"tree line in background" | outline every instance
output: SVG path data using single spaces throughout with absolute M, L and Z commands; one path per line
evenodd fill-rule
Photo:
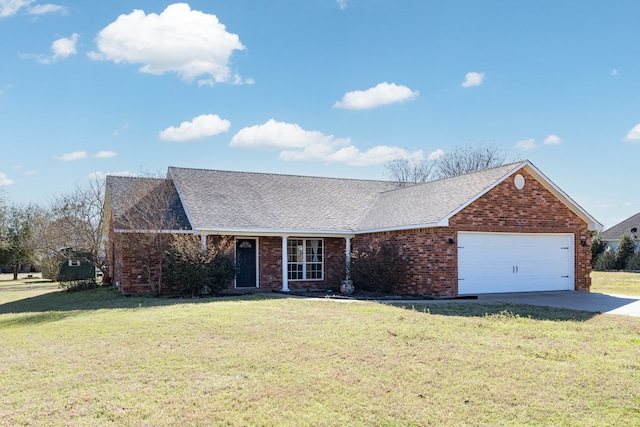
M 637 243 L 635 238 L 630 232 L 625 232 L 621 237 L 616 250 L 611 250 L 598 232 L 593 234 L 591 247 L 592 253 L 592 266 L 595 271 L 608 271 L 617 270 L 636 271 L 640 271 L 640 253 L 637 249 Z
M 108 273 L 101 244 L 102 236 L 104 187 L 104 181 L 95 179 L 87 187 L 76 187 L 72 192 L 54 197 L 47 206 L 32 204 L 22 205 L 8 203 L 4 198 L 0 198 L 0 265 L 11 269 L 14 280 L 23 269 L 33 267 L 42 271 L 46 278 L 57 279 L 59 263 L 72 256 L 84 262 L 92 264 L 104 274 Z

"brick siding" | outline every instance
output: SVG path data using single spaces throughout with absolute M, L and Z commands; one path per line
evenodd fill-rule
M 591 283 L 590 275 L 591 265 L 590 235 L 587 224 L 529 174 L 521 170 L 520 174 L 525 178 L 526 185 L 521 191 L 516 188 L 511 177 L 501 183 L 452 217 L 448 227 L 443 227 L 357 236 L 353 241 L 352 246 L 354 250 L 366 248 L 374 239 L 391 240 L 398 248 L 400 256 L 407 265 L 408 272 L 398 291 L 413 294 L 443 296 L 455 296 L 458 292 L 457 251 L 456 244 L 449 244 L 449 237 L 457 241 L 457 232 L 462 231 L 527 233 L 573 233 L 575 237 L 575 290 L 589 290 Z

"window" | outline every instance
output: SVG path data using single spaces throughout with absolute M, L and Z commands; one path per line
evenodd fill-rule
M 74 259 L 70 259 L 68 263 L 69 266 L 72 267 L 76 267 L 80 266 L 80 260 Z
M 288 280 L 323 280 L 323 243 L 322 239 L 288 239 L 287 244 Z

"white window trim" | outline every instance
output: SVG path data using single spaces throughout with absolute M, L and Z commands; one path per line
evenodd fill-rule
M 77 259 L 69 259 L 68 262 L 68 266 L 71 267 L 78 267 L 81 265 L 81 261 Z
M 320 238 L 287 237 L 287 252 L 289 247 L 289 241 L 294 240 L 301 240 L 303 249 L 302 254 L 302 262 L 288 262 L 288 252 L 287 255 L 287 280 L 292 282 L 317 281 L 324 281 L 325 250 L 325 246 L 324 239 Z M 307 242 L 312 240 L 321 241 L 322 253 L 321 252 L 322 261 L 309 263 L 306 261 L 307 257 Z M 321 265 L 320 278 L 307 278 L 307 268 L 308 264 L 319 264 Z M 289 277 L 289 265 L 297 265 L 302 263 L 302 279 L 293 278 Z

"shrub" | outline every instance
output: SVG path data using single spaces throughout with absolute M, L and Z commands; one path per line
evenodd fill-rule
M 595 262 L 601 254 L 606 250 L 607 244 L 602 238 L 601 234 L 597 231 L 593 231 L 591 237 L 592 266 L 595 266 Z
M 236 267 L 232 242 L 230 238 L 222 237 L 215 239 L 215 243 L 206 250 L 202 249 L 200 238 L 192 235 L 181 235 L 176 237 L 167 250 L 167 261 L 163 267 L 163 274 L 165 282 L 169 285 L 179 289 L 184 293 L 194 296 L 211 293 L 216 294 L 227 287 L 236 275 Z
M 49 280 L 54 281 L 56 280 L 60 271 L 59 262 L 58 257 L 46 257 L 41 260 L 42 277 Z
M 625 232 L 622 236 L 616 249 L 615 254 L 615 269 L 620 270 L 624 270 L 627 266 L 627 262 L 633 255 L 635 251 L 635 242 L 629 233 Z
M 390 293 L 396 292 L 397 288 L 404 276 L 405 272 L 405 266 L 394 244 L 390 242 L 385 242 L 375 241 L 370 247 L 362 251 L 357 251 L 352 254 L 351 265 L 351 275 L 356 289 L 375 292 Z
M 70 292 L 92 289 L 96 288 L 100 286 L 95 279 L 61 279 L 59 285 L 59 286 L 63 291 Z
M 636 252 L 631 256 L 627 262 L 626 268 L 627 270 L 638 271 L 640 270 L 640 253 Z
M 614 252 L 610 250 L 606 250 L 599 255 L 594 261 L 592 259 L 593 269 L 597 271 L 607 271 L 615 269 L 615 256 Z

